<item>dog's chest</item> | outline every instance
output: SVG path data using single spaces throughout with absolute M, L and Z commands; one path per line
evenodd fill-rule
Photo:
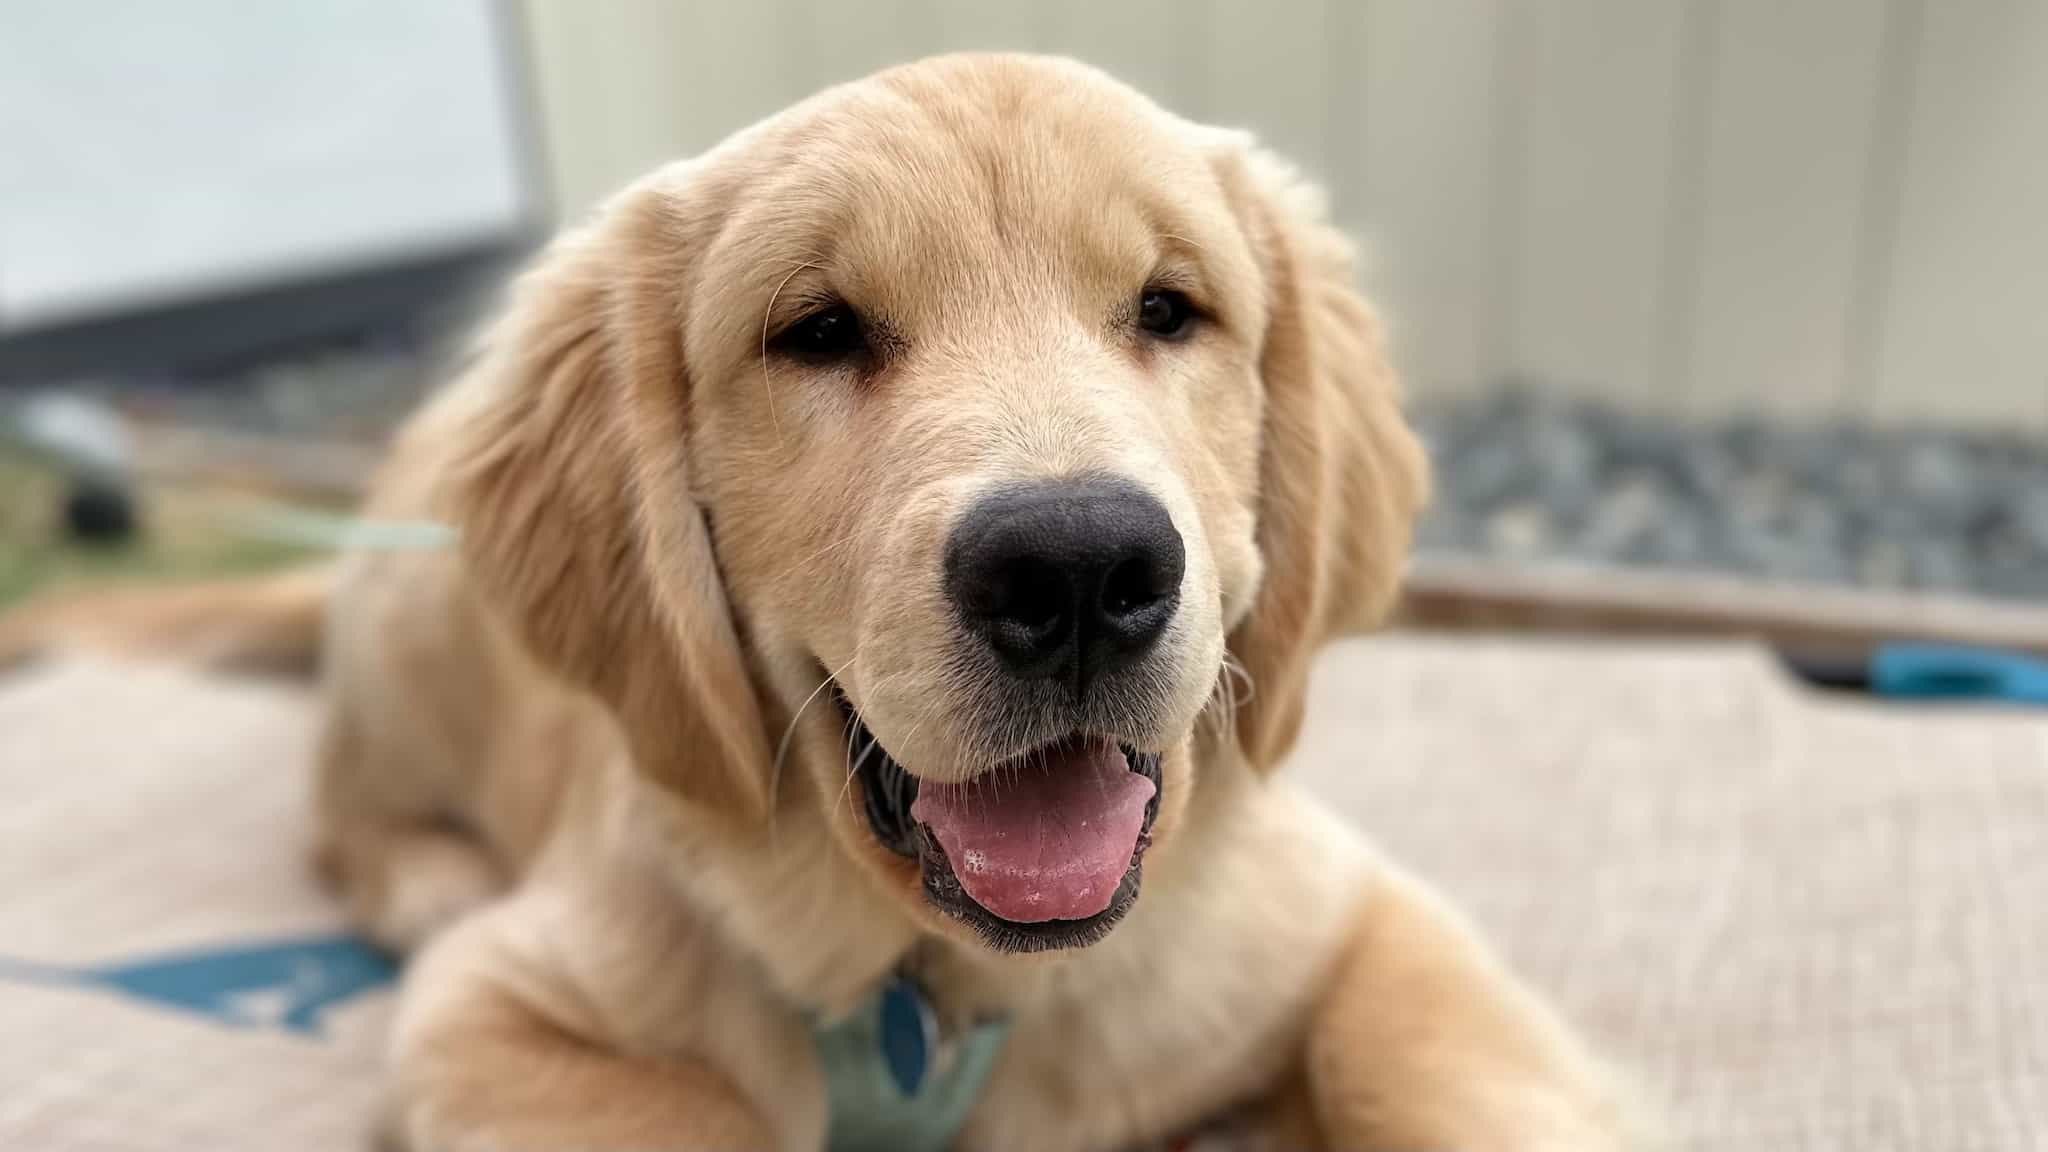
M 1281 1076 L 1298 1039 L 1297 1015 L 1281 996 L 1232 996 L 1206 981 L 1168 980 L 1201 1000 L 1144 997 L 1105 1011 L 1075 1006 L 1013 1028 L 1004 1052 L 957 1146 L 976 1149 L 1070 1149 L 1131 1148 L 1193 1130 L 1224 1108 L 1259 1095 Z
M 956 1147 L 979 1149 L 1128 1148 L 1181 1134 L 1276 1087 L 1297 1054 L 1312 1001 L 1348 930 L 1368 869 L 1365 854 L 1349 834 L 1332 829 L 1320 812 L 1294 812 L 1292 795 L 1267 795 L 1210 857 L 1161 885 L 1110 938 L 1050 975 L 1045 993 L 1012 1017 L 1008 1041 Z

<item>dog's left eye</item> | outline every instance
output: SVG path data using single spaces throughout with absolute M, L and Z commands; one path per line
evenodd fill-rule
M 1186 294 L 1169 289 L 1147 289 L 1140 297 L 1137 318 L 1138 325 L 1147 332 L 1162 339 L 1178 339 L 1187 336 L 1198 313 Z
M 864 351 L 867 346 L 866 333 L 859 314 L 848 304 L 839 302 L 810 313 L 787 327 L 771 341 L 772 350 L 791 357 L 818 363 L 831 363 L 847 359 Z

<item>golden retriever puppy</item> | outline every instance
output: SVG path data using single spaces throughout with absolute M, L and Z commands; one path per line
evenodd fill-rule
M 330 580 L 320 798 L 322 857 L 367 931 L 413 959 L 393 1042 L 391 1132 L 408 1149 L 1112 1149 L 1168 1139 L 1228 1115 L 1241 1139 L 1284 1147 L 1491 1152 L 1616 1149 L 1626 1141 L 1600 1067 L 1449 911 L 1272 772 L 1296 738 L 1312 652 L 1331 634 L 1371 625 L 1391 603 L 1427 475 L 1348 254 L 1307 188 L 1242 135 L 1193 126 L 1081 65 L 1023 56 L 951 56 L 906 66 L 822 94 L 626 189 L 526 273 L 471 368 L 410 424 L 378 486 L 369 514 L 451 522 L 459 550 L 347 559 Z

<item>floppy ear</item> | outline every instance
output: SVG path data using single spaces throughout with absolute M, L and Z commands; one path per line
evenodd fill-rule
M 1413 521 L 1428 492 L 1428 470 L 1420 447 L 1399 410 L 1397 382 L 1386 358 L 1378 319 L 1355 289 L 1351 245 L 1325 220 L 1319 194 L 1277 161 L 1240 144 L 1218 159 L 1221 178 L 1250 239 L 1266 283 L 1268 316 L 1258 367 L 1264 390 L 1257 539 L 1265 565 L 1254 607 L 1229 637 L 1230 650 L 1253 680 L 1251 697 L 1238 708 L 1237 729 L 1241 747 L 1254 767 L 1269 771 L 1292 747 L 1302 722 L 1309 666 L 1316 649 L 1332 635 L 1374 627 L 1394 603 L 1408 551 Z
M 683 298 L 689 282 L 692 219 L 675 179 L 658 176 L 620 195 L 585 229 L 561 237 L 515 287 L 508 309 L 485 341 L 480 361 L 449 399 L 450 412 L 435 433 L 454 442 L 433 450 L 454 454 L 444 493 L 472 579 L 542 664 L 605 701 L 620 719 L 639 769 L 691 800 L 758 814 L 765 810 L 766 738 L 702 512 L 691 496 L 686 461 L 690 390 L 683 350 Z

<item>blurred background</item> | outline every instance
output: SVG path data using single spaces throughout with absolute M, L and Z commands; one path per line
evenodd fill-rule
M 2048 7 L 2030 0 L 1302 0 L 1257 4 L 1218 0 L 764 0 L 724 3 L 677 0 L 301 0 L 286 6 L 223 0 L 0 0 L 0 561 L 0 601 L 76 576 L 177 574 L 270 564 L 322 543 L 394 422 L 431 382 L 507 265 L 621 184 L 825 85 L 938 50 L 1004 47 L 1071 54 L 1104 67 L 1190 117 L 1251 128 L 1327 186 L 1334 216 L 1362 243 L 1364 284 L 1386 312 L 1413 406 L 1438 458 L 1442 494 L 1422 531 L 1423 560 L 1503 569 L 1649 573 L 2009 601 L 2048 597 Z

